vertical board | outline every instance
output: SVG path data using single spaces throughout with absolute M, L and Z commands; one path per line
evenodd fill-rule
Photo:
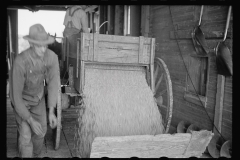
M 192 77 L 188 77 L 187 84 L 188 82 L 188 91 L 193 92 L 191 93 L 196 93 L 197 90 L 197 94 L 201 94 L 199 93 L 200 89 L 199 82 L 200 84 L 200 69 L 199 71 L 201 64 L 201 60 L 198 58 L 193 57 L 189 57 L 188 61 L 189 59 L 188 69 L 189 75 Z M 196 92 L 195 90 L 196 88 Z
M 115 15 L 114 30 L 114 35 L 123 35 L 123 28 L 124 22 L 123 24 L 124 20 L 124 9 L 123 5 L 116 5 L 115 8 Z
M 217 128 L 217 129 L 221 134 L 222 121 L 223 105 L 224 93 L 225 77 L 221 75 L 218 75 L 217 92 L 216 98 L 215 115 L 214 120 L 214 124 Z M 217 132 L 215 126 L 213 129 L 215 134 L 219 133 Z

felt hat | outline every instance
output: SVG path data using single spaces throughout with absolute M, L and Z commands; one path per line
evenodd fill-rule
M 31 43 L 41 45 L 47 45 L 53 43 L 55 40 L 52 36 L 48 35 L 44 28 L 41 24 L 34 24 L 36 25 L 32 25 L 29 30 L 29 35 L 22 37 L 27 40 Z

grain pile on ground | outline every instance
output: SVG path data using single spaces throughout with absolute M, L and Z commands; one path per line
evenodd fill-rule
M 114 136 L 139 135 L 150 135 L 161 134 L 165 131 L 162 122 L 162 117 L 159 111 L 151 90 L 146 81 L 145 72 L 144 68 L 125 66 L 106 66 L 92 65 L 90 66 L 86 66 L 85 73 L 85 83 L 83 91 L 85 98 L 84 97 L 85 109 L 79 111 L 78 147 L 79 155 L 82 157 L 90 157 L 91 145 L 95 137 Z

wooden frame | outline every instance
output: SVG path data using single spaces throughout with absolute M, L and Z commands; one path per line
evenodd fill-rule
M 154 91 L 154 81 L 153 74 L 154 68 L 155 46 L 155 38 L 138 37 L 107 35 L 91 33 L 81 33 L 81 39 L 78 39 L 78 41 L 81 41 L 81 46 L 78 47 L 78 50 L 82 50 L 79 56 L 80 60 L 77 59 L 77 65 L 79 60 L 81 68 L 79 73 L 80 77 L 78 81 L 80 83 L 76 85 L 77 92 L 82 93 L 83 88 L 84 84 L 84 77 L 85 63 L 105 64 L 114 65 L 126 65 L 149 66 L 150 70 L 151 83 L 150 84 L 151 89 Z M 77 72 L 79 72 L 78 70 L 77 68 Z M 77 44 L 80 45 L 80 43 Z

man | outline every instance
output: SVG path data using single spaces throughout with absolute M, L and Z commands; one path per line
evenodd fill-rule
M 71 5 L 67 10 L 65 15 L 64 22 L 65 28 L 63 34 L 64 37 L 69 37 L 74 34 L 78 34 L 81 31 L 87 33 L 89 33 L 88 26 L 88 21 L 87 16 L 84 10 L 88 7 L 85 5 L 75 5 L 77 6 Z
M 30 47 L 17 56 L 14 61 L 12 70 L 11 74 L 10 91 L 10 97 L 15 115 L 17 125 L 18 133 L 18 141 L 19 157 L 37 157 L 40 155 L 43 144 L 44 139 L 47 129 L 47 119 L 45 102 L 44 89 L 44 79 L 46 80 L 48 92 L 48 101 L 49 113 L 48 117 L 51 128 L 55 128 L 57 124 L 57 120 L 54 113 L 54 108 L 56 107 L 57 101 L 59 75 L 59 71 L 58 58 L 56 54 L 47 48 L 47 45 L 54 42 L 54 38 L 47 34 L 44 28 L 41 24 L 36 24 L 31 26 L 29 31 L 29 35 L 24 37 L 23 38 L 29 41 Z
M 81 32 L 88 33 L 89 33 L 88 28 L 88 19 L 87 15 L 84 10 L 88 7 L 85 5 L 69 5 L 65 15 L 64 22 L 65 28 L 63 32 L 63 37 L 65 37 L 64 44 L 65 47 L 69 49 L 65 54 L 67 57 L 65 63 L 64 62 L 63 72 L 66 77 L 68 77 L 68 67 L 67 65 L 72 64 L 73 64 L 75 60 L 68 57 L 73 57 L 76 55 L 77 51 L 77 38 L 81 38 Z M 76 64 L 72 67 L 76 68 Z M 63 80 L 65 77 L 64 75 Z M 70 62 L 69 63 L 69 64 L 66 63 Z

